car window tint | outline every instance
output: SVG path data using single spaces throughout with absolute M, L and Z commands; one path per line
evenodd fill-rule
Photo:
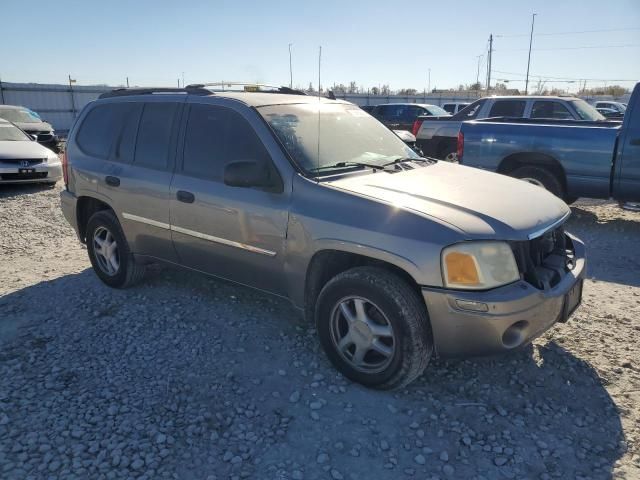
M 447 111 L 447 112 L 451 114 L 455 113 L 455 108 L 456 108 L 455 104 L 445 104 L 444 106 L 443 104 L 443 109 Z
M 115 148 L 111 160 L 124 163 L 131 163 L 134 156 L 136 139 L 140 116 L 143 104 L 127 104 L 132 107 L 126 113 L 117 139 Z
M 76 138 L 76 142 L 83 152 L 89 155 L 100 158 L 107 159 L 125 120 L 130 112 L 135 108 L 135 104 L 127 103 L 99 104 L 89 112 L 83 121 Z
M 527 102 L 523 100 L 498 100 L 494 102 L 489 113 L 489 117 L 523 117 L 525 108 Z
M 224 168 L 228 163 L 238 161 L 252 161 L 265 162 L 269 161 L 269 156 L 264 146 L 249 123 L 238 113 L 228 108 L 208 105 L 201 105 L 193 104 L 191 108 L 188 120 L 183 153 L 183 170 L 185 174 L 218 181 L 222 181 Z
M 409 106 L 406 110 L 405 116 L 405 120 L 411 122 L 415 121 L 418 116 L 422 115 L 432 115 L 427 110 L 421 107 L 415 106 Z
M 167 168 L 169 157 L 169 144 L 170 146 L 174 122 L 179 104 L 175 103 L 146 103 L 144 107 L 138 130 L 135 152 L 134 165 L 143 166 L 161 170 Z
M 532 107 L 531 118 L 561 119 L 571 119 L 573 118 L 566 106 L 559 102 L 555 101 L 536 101 Z

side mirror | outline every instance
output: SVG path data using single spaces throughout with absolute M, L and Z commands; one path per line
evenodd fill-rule
M 36 134 L 31 134 L 30 137 L 31 137 L 33 141 L 37 141 L 38 137 Z
M 250 188 L 259 188 L 273 192 L 282 192 L 282 182 L 275 172 L 271 170 L 266 162 L 246 161 L 238 161 L 226 165 L 224 172 L 224 183 L 228 186 Z

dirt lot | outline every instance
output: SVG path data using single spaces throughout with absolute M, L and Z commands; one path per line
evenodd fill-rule
M 126 291 L 108 290 L 92 273 L 86 253 L 61 215 L 57 188 L 4 186 L 0 188 L 0 479 L 99 479 L 141 478 L 215 479 L 238 478 L 283 479 L 515 478 L 520 479 L 563 479 L 640 478 L 640 213 L 625 212 L 606 202 L 578 202 L 568 228 L 587 242 L 590 264 L 583 305 L 569 323 L 556 326 L 529 348 L 498 358 L 433 362 L 424 376 L 402 392 L 378 392 L 365 389 L 338 376 L 319 349 L 314 330 L 286 302 L 196 274 L 155 267 L 142 285 Z

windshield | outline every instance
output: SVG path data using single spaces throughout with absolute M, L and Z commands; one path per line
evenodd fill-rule
M 590 105 L 582 99 L 570 100 L 571 105 L 572 104 L 581 120 L 600 121 L 605 119 L 605 117 L 597 111 L 594 107 Z
M 28 110 L 24 109 L 9 109 L 5 108 L 0 110 L 0 118 L 8 120 L 12 122 L 23 123 L 39 123 L 42 121 Z
M 0 123 L 0 141 L 26 141 L 31 140 L 25 133 L 13 125 L 8 123 Z
M 448 116 L 451 114 L 439 106 L 431 105 L 427 107 L 427 109 L 432 115 L 437 116 Z
M 304 104 L 278 105 L 259 107 L 258 110 L 272 128 L 294 161 L 307 172 L 322 169 L 331 170 L 331 166 L 349 163 L 357 162 L 380 166 L 400 158 L 420 158 L 416 153 L 380 122 L 357 106 L 334 103 L 309 103 Z

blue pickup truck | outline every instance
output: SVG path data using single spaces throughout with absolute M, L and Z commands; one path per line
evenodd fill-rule
M 621 202 L 640 202 L 640 83 L 635 86 L 622 124 L 602 122 L 517 119 L 505 118 L 463 122 L 458 135 L 458 160 L 462 164 L 500 173 L 524 180 L 545 188 L 570 203 L 581 197 L 615 199 Z

